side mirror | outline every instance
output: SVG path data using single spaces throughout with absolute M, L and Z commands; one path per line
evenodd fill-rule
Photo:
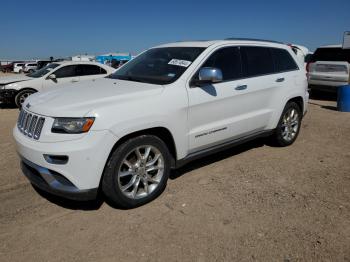
M 199 85 L 204 84 L 217 83 L 222 81 L 223 79 L 223 77 L 221 69 L 217 68 L 209 67 L 204 67 L 200 69 L 198 77 L 199 79 L 194 82 L 194 84 Z
M 48 77 L 48 79 L 55 80 L 56 80 L 56 75 L 54 74 L 50 74 Z

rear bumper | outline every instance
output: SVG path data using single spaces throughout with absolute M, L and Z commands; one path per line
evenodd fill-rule
M 82 200 L 80 201 L 96 199 L 98 188 L 81 190 L 76 187 L 67 179 L 63 176 L 58 173 L 41 166 L 35 164 L 24 158 L 21 158 L 21 168 L 23 173 L 30 181 L 34 185 L 42 190 L 55 195 L 74 200 Z
M 334 86 L 320 85 L 314 85 L 310 84 L 309 87 L 309 89 L 314 90 L 323 91 L 325 92 L 336 93 L 338 89 L 338 86 Z
M 0 103 L 9 103 L 13 102 L 13 100 L 17 92 L 17 90 L 11 89 L 1 89 L 0 92 Z

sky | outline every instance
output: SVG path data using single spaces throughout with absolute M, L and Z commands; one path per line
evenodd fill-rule
M 146 49 L 159 44 L 170 42 L 190 40 L 223 39 L 229 37 L 242 37 L 266 39 L 298 44 L 303 45 L 312 50 L 322 45 L 342 43 L 343 31 L 350 31 L 350 0 L 335 0 L 331 1 L 315 0 L 300 0 L 278 1 L 272 0 L 240 1 L 174 0 L 170 1 L 164 0 L 125 1 L 111 0 L 85 0 L 27 1 L 0 1 L 0 59 L 25 59 L 55 57 L 63 57 L 87 53 L 95 55 L 111 52 L 129 52 L 136 54 Z

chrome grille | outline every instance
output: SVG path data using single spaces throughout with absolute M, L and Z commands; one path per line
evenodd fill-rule
M 27 112 L 22 109 L 20 112 L 17 123 L 17 126 L 20 132 L 27 136 L 36 140 L 40 139 L 41 132 L 45 121 L 45 117 L 40 117 L 34 114 L 30 113 Z

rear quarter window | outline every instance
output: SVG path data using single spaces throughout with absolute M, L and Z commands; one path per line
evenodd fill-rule
M 295 61 L 287 50 L 278 48 L 271 48 L 271 51 L 275 66 L 275 71 L 278 72 L 284 72 L 289 71 L 298 70 L 298 67 Z

